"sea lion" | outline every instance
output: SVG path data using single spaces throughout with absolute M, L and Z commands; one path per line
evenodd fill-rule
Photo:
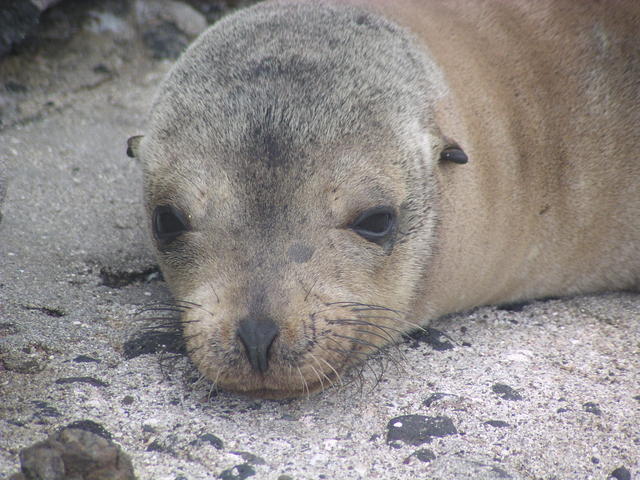
M 131 139 L 129 151 L 143 162 L 145 201 L 161 267 L 177 302 L 190 355 L 199 370 L 221 388 L 261 397 L 294 397 L 340 382 L 343 371 L 432 318 L 479 305 L 614 289 L 638 289 L 640 282 L 640 76 L 640 5 L 636 2 L 577 2 L 570 0 L 483 2 L 417 0 L 332 2 L 311 0 L 267 2 L 230 15 L 205 32 L 179 59 L 158 90 L 145 136 Z

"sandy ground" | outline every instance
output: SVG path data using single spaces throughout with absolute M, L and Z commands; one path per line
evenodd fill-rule
M 162 367 L 157 354 L 126 356 L 124 344 L 145 327 L 138 310 L 145 305 L 171 300 L 156 271 L 141 206 L 141 173 L 139 165 L 124 154 L 126 137 L 144 131 L 144 119 L 154 88 L 171 62 L 151 60 L 144 48 L 120 41 L 122 32 L 87 31 L 63 53 L 50 54 L 41 46 L 0 61 L 0 104 L 5 106 L 0 142 L 0 158 L 7 163 L 10 180 L 0 228 L 0 479 L 19 470 L 18 452 L 61 427 L 82 419 L 100 423 L 131 458 L 139 479 L 168 480 L 227 478 L 304 479 L 605 479 L 640 479 L 640 294 L 616 293 L 534 303 L 516 309 L 488 307 L 432 322 L 431 327 L 449 336 L 440 341 L 410 340 L 389 352 L 393 359 L 382 372 L 374 360 L 351 383 L 302 400 L 261 401 L 213 391 L 197 377 L 186 358 Z M 423 431 L 411 432 L 414 421 Z

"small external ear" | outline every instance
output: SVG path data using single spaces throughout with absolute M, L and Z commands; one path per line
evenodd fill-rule
M 466 164 L 468 161 L 468 157 L 464 151 L 460 147 L 456 145 L 457 146 L 449 146 L 443 149 L 440 155 L 440 161 L 447 162 L 452 162 L 458 164 Z
M 138 158 L 138 150 L 139 144 L 143 137 L 142 135 L 136 135 L 128 138 L 127 143 L 127 148 L 126 153 L 128 157 L 134 158 Z

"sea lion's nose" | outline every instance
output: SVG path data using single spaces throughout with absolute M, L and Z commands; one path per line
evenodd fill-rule
M 279 332 L 279 328 L 273 320 L 268 317 L 260 318 L 244 318 L 239 322 L 239 326 L 236 333 L 244 347 L 249 361 L 253 369 L 257 372 L 264 374 L 268 369 L 269 351 L 275 339 Z

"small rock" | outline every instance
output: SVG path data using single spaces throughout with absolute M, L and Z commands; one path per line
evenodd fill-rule
M 17 351 L 9 351 L 7 352 L 3 352 L 0 356 L 0 360 L 6 370 L 22 374 L 33 374 L 41 372 L 46 368 L 47 362 L 46 358 L 34 358 L 32 355 L 25 352 Z
M 432 450 L 428 449 L 419 449 L 414 451 L 410 456 L 403 461 L 404 464 L 409 464 L 412 458 L 415 458 L 424 463 L 428 463 L 436 459 L 436 455 Z
M 516 401 L 522 400 L 522 396 L 513 388 L 505 384 L 496 383 L 492 387 L 492 391 L 500 396 L 503 400 Z
M 616 480 L 631 480 L 631 474 L 629 470 L 622 466 L 613 471 L 608 478 L 612 478 Z
M 583 404 L 584 410 L 589 413 L 591 413 L 598 416 L 601 416 L 602 412 L 599 407 L 599 405 L 593 402 L 587 402 Z
M 74 362 L 79 363 L 101 363 L 101 361 L 92 357 L 85 355 L 77 355 L 73 360 Z
M 209 433 L 201 435 L 195 440 L 190 445 L 200 445 L 206 443 L 210 444 L 210 445 L 219 450 L 223 450 L 224 444 L 222 440 L 218 437 Z M 236 453 L 235 451 L 230 453 Z
M 256 473 L 252 466 L 246 463 L 244 463 L 233 467 L 220 473 L 218 477 L 223 480 L 242 480 L 254 475 Z
M 203 30 L 207 28 L 207 21 L 205 16 L 186 3 L 173 0 L 136 0 L 135 7 L 138 23 L 151 26 L 157 25 L 165 23 L 170 23 L 176 26 L 178 30 L 192 38 L 200 34 Z
M 409 335 L 409 338 L 415 341 L 411 345 L 412 348 L 416 348 L 421 343 L 425 343 L 432 347 L 435 351 L 444 351 L 453 349 L 454 345 L 449 341 L 448 336 L 439 330 L 428 327 L 424 328 Z
M 487 425 L 498 428 L 503 428 L 508 427 L 511 425 L 510 424 L 504 421 L 498 420 L 490 420 L 483 423 Z
M 454 395 L 441 392 L 435 392 L 428 397 L 423 401 L 423 405 L 428 408 L 432 406 L 435 403 L 444 398 L 448 396 L 454 396 Z
M 22 477 L 26 480 L 63 480 L 89 478 L 93 480 L 136 480 L 130 458 L 116 445 L 101 436 L 85 430 L 74 428 L 64 428 L 43 441 L 22 450 L 19 455 L 21 463 Z
M 434 437 L 443 437 L 449 435 L 453 435 L 458 433 L 451 419 L 444 416 L 427 417 L 422 415 L 405 415 L 394 418 L 390 420 L 387 426 L 387 432 L 386 443 L 395 448 L 400 448 L 400 442 L 410 445 L 418 446 L 432 441 Z
M 80 421 L 73 422 L 67 425 L 65 428 L 70 429 L 78 429 L 90 432 L 111 441 L 112 436 L 102 425 L 91 420 L 78 420 Z
M 61 413 L 54 407 L 50 406 L 47 402 L 36 400 L 32 402 L 34 406 L 38 409 L 37 416 L 42 417 L 50 417 L 55 418 L 61 416 Z
M 240 456 L 245 462 L 254 465 L 262 465 L 266 464 L 266 461 L 260 457 L 253 454 L 249 452 L 237 451 L 231 451 L 232 454 Z
M 80 383 L 85 383 L 97 387 L 107 387 L 108 384 L 100 380 L 87 376 L 81 376 L 77 377 L 67 377 L 58 379 L 54 382 L 61 385 L 65 384 Z

